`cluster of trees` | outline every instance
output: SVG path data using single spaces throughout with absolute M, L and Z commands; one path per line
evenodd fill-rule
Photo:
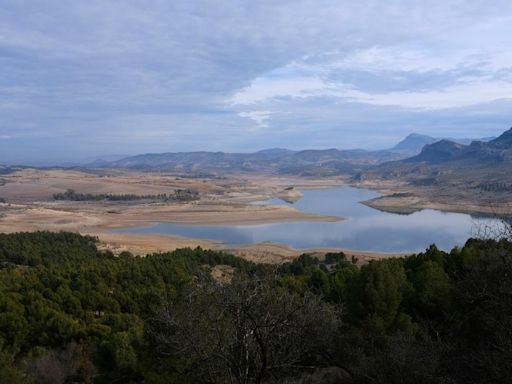
M 225 253 L 198 249 L 182 249 L 174 252 L 137 257 L 125 252 L 118 256 L 96 249 L 96 238 L 76 234 L 38 232 L 0 235 L 0 382 L 13 383 L 115 382 L 174 383 L 457 383 L 509 382 L 512 373 L 512 243 L 506 240 L 469 240 L 465 246 L 446 253 L 433 246 L 418 255 L 374 261 L 360 267 L 342 253 L 330 253 L 323 261 L 307 255 L 279 266 L 258 265 Z M 216 265 L 230 265 L 235 271 L 229 283 L 214 281 L 209 270 Z
M 492 192 L 508 192 L 512 191 L 512 184 L 508 183 L 504 183 L 503 182 L 499 183 L 491 183 L 479 184 L 478 187 L 479 188 L 483 191 Z
M 494 183 L 487 183 L 479 184 L 479 189 L 490 192 L 503 192 L 512 191 L 512 184 L 503 182 L 496 182 Z
M 0 167 L 0 175 L 7 175 L 19 170 L 20 169 L 19 167 L 1 166 Z
M 53 196 L 54 200 L 79 201 L 101 201 L 105 200 L 110 201 L 128 201 L 143 200 L 176 201 L 191 201 L 198 200 L 199 196 L 197 192 L 189 189 L 178 189 L 171 193 L 139 195 L 135 194 L 102 194 L 78 193 L 72 189 L 69 189 L 64 192 L 54 194 Z

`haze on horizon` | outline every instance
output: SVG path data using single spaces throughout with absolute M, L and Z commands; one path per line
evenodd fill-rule
M 25 2 L 5 0 L 0 9 L 0 162 L 36 163 L 91 158 L 108 154 L 204 150 L 248 152 L 270 147 L 303 148 L 388 148 L 412 131 L 436 137 L 475 137 L 497 136 L 512 124 L 512 1 L 484 1 L 330 1 L 326 0 L 272 1 L 104 1 L 71 2 L 51 1 Z

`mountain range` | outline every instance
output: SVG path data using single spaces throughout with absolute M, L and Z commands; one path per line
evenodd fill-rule
M 512 161 L 512 128 L 498 137 L 487 141 L 472 141 L 468 146 L 461 143 L 445 139 L 429 144 L 425 145 L 418 155 L 402 160 L 402 163 L 416 163 L 437 164 L 463 162 L 469 162 L 483 164 L 491 164 L 499 167 L 508 164 Z
M 392 148 L 389 150 L 396 152 L 400 152 L 412 156 L 418 153 L 427 145 L 432 144 L 439 141 L 445 140 L 464 145 L 469 145 L 474 141 L 478 141 L 487 142 L 496 138 L 494 137 L 488 137 L 476 139 L 462 138 L 435 138 L 427 135 L 412 133 L 405 138 Z
M 90 161 L 85 164 L 61 164 L 60 167 L 69 168 L 105 169 L 114 168 L 148 171 L 158 171 L 178 173 L 191 176 L 212 175 L 221 175 L 228 172 L 244 172 L 299 175 L 306 176 L 358 175 L 358 177 L 388 177 L 392 174 L 414 173 L 405 170 L 413 164 L 431 164 L 463 158 L 496 159 L 503 155 L 492 146 L 504 138 L 486 138 L 475 141 L 468 139 L 441 139 L 415 133 L 412 133 L 391 148 L 383 150 L 365 150 L 361 149 L 343 150 L 333 148 L 329 149 L 310 149 L 297 151 L 283 148 L 271 148 L 252 153 L 201 152 L 151 153 L 132 156 L 112 156 Z M 7 173 L 18 167 L 0 167 L 0 173 Z
M 508 193 L 512 192 L 512 128 L 498 137 L 486 142 L 482 141 L 474 141 L 467 145 L 448 140 L 441 140 L 425 146 L 420 153 L 412 157 L 396 161 L 388 162 L 378 165 L 359 174 L 354 179 L 363 181 L 374 180 L 393 180 L 402 181 L 417 186 L 459 185 L 463 189 L 475 189 L 481 192 L 490 191 Z
M 200 152 L 152 153 L 126 157 L 115 161 L 107 161 L 101 160 L 90 163 L 86 167 L 95 168 L 120 168 L 138 170 L 177 172 L 196 174 L 219 174 L 227 172 L 252 172 L 286 174 L 309 176 L 325 176 L 343 174 L 356 174 L 380 164 L 403 159 L 419 154 L 424 146 L 432 144 L 440 140 L 429 136 L 417 134 L 411 134 L 390 149 L 372 151 L 360 149 L 346 150 L 332 149 L 295 151 L 281 148 L 271 148 L 252 153 Z

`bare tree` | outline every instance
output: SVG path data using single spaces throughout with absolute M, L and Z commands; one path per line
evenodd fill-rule
M 28 370 L 35 376 L 37 383 L 45 383 L 58 384 L 75 380 L 76 381 L 87 383 L 92 382 L 97 372 L 90 358 L 90 353 L 84 345 L 69 343 L 64 350 L 52 350 L 40 357 L 33 360 Z
M 168 302 L 164 311 L 153 325 L 153 335 L 158 352 L 164 355 L 187 356 L 191 363 L 183 374 L 203 381 L 215 383 L 260 383 L 267 378 L 276 378 L 314 368 L 328 350 L 329 339 L 338 326 L 338 317 L 335 309 L 313 294 L 299 296 L 279 287 L 273 277 L 261 280 L 234 279 L 228 286 L 211 283 L 190 290 L 181 300 Z
M 474 229 L 472 235 L 475 238 L 485 240 L 505 240 L 512 241 L 512 217 L 505 217 L 496 213 L 492 214 L 492 219 L 474 223 Z

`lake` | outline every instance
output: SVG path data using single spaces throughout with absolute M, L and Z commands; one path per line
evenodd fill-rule
M 448 250 L 457 245 L 463 245 L 468 238 L 482 226 L 492 224 L 494 220 L 487 218 L 478 218 L 467 214 L 442 212 L 428 209 L 406 215 L 383 212 L 366 206 L 359 202 L 379 196 L 375 191 L 349 187 L 337 187 L 327 189 L 305 190 L 303 198 L 292 204 L 276 198 L 256 204 L 290 205 L 303 212 L 344 217 L 346 220 L 335 222 L 292 222 L 244 225 L 189 225 L 161 223 L 150 226 L 116 230 L 115 233 L 159 234 L 176 235 L 186 237 L 219 241 L 229 246 L 235 246 L 252 243 L 271 242 L 286 244 L 295 249 L 334 247 L 365 251 L 396 252 L 420 252 L 433 243 L 443 250 Z

